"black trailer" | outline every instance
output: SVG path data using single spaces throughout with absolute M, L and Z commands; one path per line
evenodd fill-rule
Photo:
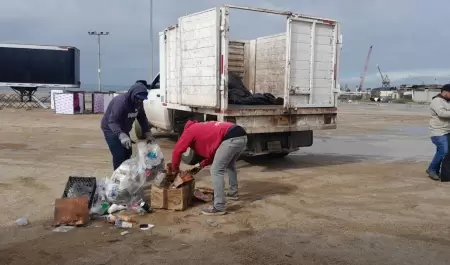
M 22 102 L 25 95 L 31 101 L 34 93 L 38 87 L 61 88 L 76 88 L 80 87 L 80 52 L 78 48 L 67 46 L 54 46 L 40 45 L 18 44 L 0 44 L 0 86 L 5 86 L 10 87 L 21 96 Z

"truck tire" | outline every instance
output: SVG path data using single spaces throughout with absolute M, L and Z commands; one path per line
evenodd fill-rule
M 182 154 L 182 156 L 181 158 L 184 163 L 188 165 L 195 165 L 203 160 L 203 158 L 195 153 L 193 149 L 189 148 L 188 148 L 186 152 Z

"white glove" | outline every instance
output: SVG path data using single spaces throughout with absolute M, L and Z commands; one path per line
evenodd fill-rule
M 151 131 L 150 131 L 146 133 L 145 132 L 145 136 L 148 142 L 154 142 L 155 140 L 155 138 L 153 136 Z
M 119 135 L 119 139 L 122 145 L 127 149 L 131 149 L 132 143 L 130 138 L 127 134 L 123 133 L 120 133 Z

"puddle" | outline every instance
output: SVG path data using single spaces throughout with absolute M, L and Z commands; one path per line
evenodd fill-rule
M 4 149 L 13 150 L 22 149 L 26 149 L 28 145 L 27 144 L 17 143 L 0 143 L 0 150 Z
M 425 126 L 392 126 L 386 130 L 372 134 L 351 134 L 344 136 L 321 137 L 319 136 L 314 138 L 314 142 L 312 146 L 307 148 L 300 148 L 299 154 L 329 154 L 347 156 L 362 157 L 366 160 L 371 160 L 384 162 L 403 161 L 415 161 L 419 162 L 431 160 L 435 148 L 429 139 L 428 134 L 428 128 Z
M 424 136 L 428 137 L 428 134 L 429 130 L 428 125 L 392 125 L 394 126 L 390 126 L 386 129 L 391 132 L 395 132 L 412 136 Z

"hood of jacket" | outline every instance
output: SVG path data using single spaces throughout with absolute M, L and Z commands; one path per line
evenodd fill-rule
M 141 93 L 146 93 L 148 94 L 147 86 L 139 82 L 137 82 L 131 86 L 127 93 L 128 94 L 127 97 L 128 102 L 133 106 L 135 106 L 135 98 L 136 94 Z

